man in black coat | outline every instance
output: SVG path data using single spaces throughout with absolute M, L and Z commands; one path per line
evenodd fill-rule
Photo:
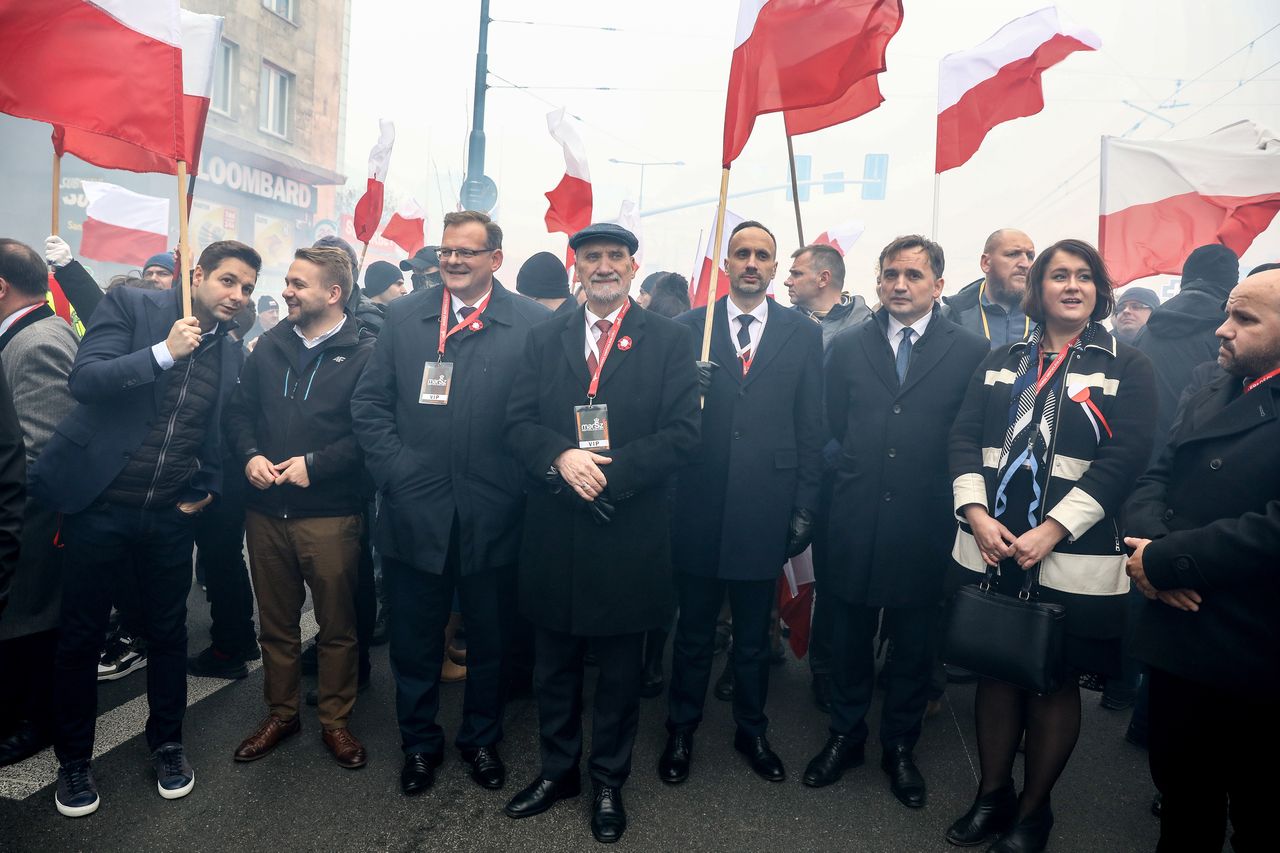
M 1221 850 L 1229 812 L 1234 850 L 1266 850 L 1273 832 L 1274 789 L 1263 780 L 1280 754 L 1276 720 L 1280 713 L 1280 570 L 1276 555 L 1280 553 L 1280 270 L 1252 275 L 1230 292 L 1226 321 L 1218 328 L 1219 364 L 1226 371 L 1184 400 L 1158 462 L 1140 479 L 1126 508 L 1130 576 L 1148 598 L 1137 625 L 1132 653 L 1149 666 L 1149 758 L 1153 780 L 1163 796 L 1159 850 Z
M 627 825 L 619 790 L 629 775 L 638 719 L 643 632 L 668 626 L 673 604 L 668 521 L 667 480 L 690 460 L 698 439 L 697 376 L 692 336 L 685 327 L 642 309 L 626 295 L 635 273 L 636 236 L 618 225 L 596 223 L 569 239 L 588 302 L 571 315 L 551 319 L 531 332 L 509 404 L 505 437 L 530 479 L 518 585 L 521 609 L 536 627 L 535 690 L 539 706 L 541 767 L 538 777 L 507 804 L 506 813 L 515 819 L 535 815 L 580 792 L 583 659 L 589 644 L 599 662 L 589 771 L 595 790 L 591 831 L 600 842 L 618 841 Z
M 947 436 L 973 373 L 990 350 L 985 339 L 944 320 L 936 301 L 944 286 L 942 247 L 915 234 L 894 240 L 880 253 L 877 285 L 882 306 L 867 324 L 839 336 L 829 352 L 826 370 L 827 420 L 841 450 L 831 502 L 827 566 L 818 590 L 831 606 L 833 691 L 829 740 L 807 767 L 803 781 L 812 788 L 830 785 L 846 770 L 863 763 L 874 677 L 874 639 L 883 614 L 882 634 L 892 638 L 893 650 L 880 725 L 882 764 L 895 797 L 911 808 L 925 805 L 925 782 L 912 758 L 927 701 L 942 581 L 955 530 L 947 456 Z
M 520 468 L 502 441 L 507 402 L 529 331 L 550 314 L 545 308 L 508 292 L 493 276 L 503 262 L 501 228 L 483 213 L 465 211 L 446 214 L 439 256 L 445 286 L 416 291 L 391 303 L 371 360 L 351 400 L 355 431 L 381 496 L 374 543 L 382 557 L 390 607 L 390 654 L 397 687 L 397 713 L 405 757 L 400 786 L 407 796 L 429 789 L 443 754 L 443 731 L 436 721 L 445 627 L 456 592 L 468 630 L 468 673 L 462 725 L 455 741 L 477 784 L 493 790 L 503 785 L 506 771 L 496 748 L 502 736 L 502 646 L 505 633 L 504 596 L 512 584 L 520 535 L 523 498 Z
M 725 266 L 730 284 L 729 296 L 712 306 L 711 362 L 698 365 L 703 374 L 702 445 L 692 464 L 678 474 L 671 541 L 680 613 L 675 636 L 667 723 L 669 737 L 659 763 L 659 775 L 666 783 L 682 783 L 689 775 L 694 731 L 700 722 L 711 670 L 717 617 L 727 592 L 732 612 L 735 746 L 762 778 L 780 783 L 785 777 L 784 765 L 768 743 L 765 711 L 770 663 L 770 625 L 778 578 L 787 559 L 803 551 L 811 538 L 822 467 L 822 334 L 815 324 L 765 297 L 777 267 L 776 240 L 762 224 L 747 220 L 731 232 Z M 702 307 L 677 317 L 701 339 L 709 308 Z

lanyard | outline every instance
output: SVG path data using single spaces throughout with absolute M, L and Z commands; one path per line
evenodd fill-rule
M 1037 380 L 1035 388 L 1037 396 L 1042 391 L 1052 378 L 1061 364 L 1068 359 L 1068 351 L 1078 342 L 1078 336 L 1068 343 L 1057 356 L 1046 371 L 1043 367 L 1043 353 L 1037 360 Z
M 447 288 L 444 289 L 440 319 L 440 326 L 438 350 L 438 362 L 443 360 L 447 339 L 464 328 L 471 327 L 476 331 L 483 327 L 480 316 L 486 308 L 492 294 L 492 289 L 481 302 L 476 312 L 453 327 L 449 329 L 448 320 L 451 315 L 451 296 Z
M 1247 384 L 1244 389 L 1244 394 L 1253 390 L 1263 383 L 1280 374 L 1280 368 L 1276 368 Z
M 600 341 L 598 364 L 590 382 L 587 394 L 589 403 L 593 400 L 597 393 L 601 375 L 606 361 L 612 350 L 624 318 L 629 308 L 630 302 L 628 298 L 608 332 Z
M 982 302 L 985 291 L 985 278 L 983 282 L 980 286 L 978 302 L 984 335 L 990 342 L 991 336 L 986 312 Z M 1030 331 L 1029 322 L 1029 318 L 1024 315 L 1024 332 L 1023 339 L 1026 339 Z

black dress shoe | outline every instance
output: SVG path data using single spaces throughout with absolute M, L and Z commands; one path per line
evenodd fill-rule
M 727 658 L 724 669 L 718 678 L 714 686 L 713 691 L 715 698 L 724 701 L 729 701 L 733 699 L 735 684 L 735 677 L 733 667 L 732 653 Z
M 967 813 L 952 823 L 945 834 L 947 841 L 956 846 L 976 846 L 988 842 L 1005 831 L 1011 826 L 1016 815 L 1017 799 L 1012 779 L 993 792 L 978 795 Z
M 596 783 L 592 810 L 591 827 L 593 835 L 599 843 L 613 843 L 619 841 L 626 830 L 627 818 L 621 795 L 620 788 L 601 785 Z
M 692 732 L 671 732 L 669 736 L 665 747 L 660 757 L 658 769 L 660 779 L 669 784 L 675 784 L 682 783 L 688 778 L 691 760 L 693 737 Z
M 519 819 L 536 815 L 545 812 L 561 799 L 576 797 L 580 794 L 580 780 L 578 771 L 574 771 L 559 781 L 538 778 L 513 797 L 504 808 L 504 812 L 510 817 Z
M 740 732 L 735 734 L 734 743 L 735 749 L 748 758 L 751 768 L 763 779 L 773 782 L 780 782 L 785 780 L 785 769 L 780 759 L 773 750 L 764 735 L 750 736 Z
M 471 778 L 481 787 L 492 790 L 500 789 L 504 785 L 505 779 L 505 767 L 495 745 L 491 745 L 470 749 L 462 749 L 461 758 L 469 765 Z
M 830 714 L 832 701 L 832 676 L 828 674 L 815 673 L 812 677 L 812 692 L 815 705 L 824 713 Z
M 822 750 L 809 762 L 802 779 L 803 783 L 810 787 L 823 787 L 838 781 L 846 770 L 862 765 L 865 760 L 865 745 L 846 735 L 831 735 Z
M 891 792 L 908 808 L 922 808 L 926 801 L 926 788 L 924 779 L 914 762 L 911 750 L 905 746 L 900 746 L 884 751 L 881 764 L 883 770 L 889 775 Z
M 1054 818 L 1047 801 L 1044 805 L 1014 824 L 1012 828 L 988 849 L 988 853 L 1040 853 L 1046 849 L 1049 836 L 1054 822 Z
M 430 788 L 434 782 L 435 770 L 441 764 L 442 758 L 440 754 L 410 753 L 405 756 L 404 763 L 400 776 L 400 781 L 402 793 L 410 796 L 419 794 Z
M 40 752 L 52 744 L 52 734 L 30 720 L 22 720 L 17 725 L 13 732 L 0 741 L 0 767 L 15 764 Z

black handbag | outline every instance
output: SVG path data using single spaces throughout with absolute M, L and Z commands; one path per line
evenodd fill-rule
M 1002 595 L 992 588 L 997 570 L 989 566 L 985 577 L 979 584 L 962 587 L 953 596 L 943 645 L 945 662 L 1041 695 L 1053 693 L 1062 685 L 1065 675 L 1064 639 L 1066 610 L 1062 605 L 1034 601 L 1033 596 L 1039 572 L 1039 566 L 1028 571 L 1017 597 Z

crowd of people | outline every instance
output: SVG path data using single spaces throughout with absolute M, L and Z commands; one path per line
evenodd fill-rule
M 370 678 L 369 647 L 389 641 L 405 796 L 428 790 L 448 748 L 439 717 L 442 683 L 466 678 L 461 724 L 452 741 L 479 787 L 504 788 L 503 703 L 531 690 L 538 707 L 541 770 L 505 804 L 509 818 L 529 818 L 581 793 L 583 760 L 592 789 L 590 831 L 600 843 L 621 839 L 641 698 L 666 694 L 666 744 L 654 763 L 665 784 L 689 779 L 717 651 L 729 652 L 711 693 L 732 703 L 734 749 L 761 779 L 782 783 L 788 771 L 768 740 L 769 671 L 780 652 L 779 585 L 787 561 L 811 553 L 815 580 L 809 661 L 814 701 L 830 716 L 829 738 L 801 775 L 806 786 L 826 787 L 865 762 L 874 686 L 884 688 L 877 743 L 889 793 L 908 808 L 924 807 L 929 794 L 914 750 L 949 681 L 973 681 L 980 778 L 972 807 L 945 831 L 949 843 L 1011 853 L 1046 849 L 1054 821 L 1050 797 L 1080 735 L 1082 685 L 1112 709 L 1134 708 L 1128 739 L 1149 748 L 1164 850 L 1220 850 L 1230 822 L 1235 850 L 1262 849 L 1268 796 L 1252 777 L 1280 743 L 1269 724 L 1280 706 L 1280 630 L 1271 612 L 1280 579 L 1280 264 L 1263 265 L 1241 280 L 1237 257 L 1221 245 L 1200 246 L 1186 261 L 1179 293 L 1164 303 L 1147 287 L 1116 288 L 1092 245 L 1067 238 L 1038 253 L 1026 233 L 1001 228 L 982 247 L 979 280 L 944 298 L 944 249 L 923 235 L 897 237 L 878 254 L 874 306 L 847 292 L 842 253 L 816 243 L 795 251 L 784 282 L 793 308 L 767 297 L 781 262 L 773 232 L 756 220 L 737 224 L 728 240 L 726 298 L 692 309 L 684 277 L 655 271 L 633 293 L 638 238 L 618 224 L 595 223 L 570 237 L 576 292 L 560 258 L 541 252 L 520 266 L 514 292 L 501 284 L 503 230 L 483 212 L 447 213 L 439 243 L 402 262 L 361 265 L 351 246 L 333 236 L 296 251 L 278 300 L 254 294 L 263 262 L 252 246 L 225 240 L 205 246 L 191 272 L 191 314 L 185 315 L 174 256 L 159 254 L 103 290 L 56 235 L 43 254 L 13 239 L 0 239 L 0 738 L 0 765 L 22 761 L 52 744 L 58 760 L 57 811 L 78 818 L 100 807 L 92 762 L 98 682 L 147 667 L 147 733 L 159 796 L 181 799 L 196 783 L 183 743 L 188 674 L 238 680 L 261 657 L 266 714 L 230 756 L 256 762 L 303 729 L 301 704 L 315 704 L 323 746 L 344 769 L 368 762 L 351 715 Z M 945 663 L 949 599 L 972 585 L 1065 609 L 1064 680 L 1044 693 Z M 193 560 L 211 607 L 210 645 L 188 657 L 187 612 Z M 50 273 L 77 311 L 83 335 L 48 306 Z M 596 665 L 588 751 L 583 734 L 585 667 Z M 300 626 L 309 589 L 318 635 L 304 651 Z M 1219 742 L 1231 730 L 1249 732 L 1248 748 Z M 304 695 L 302 673 L 316 673 L 316 690 Z

